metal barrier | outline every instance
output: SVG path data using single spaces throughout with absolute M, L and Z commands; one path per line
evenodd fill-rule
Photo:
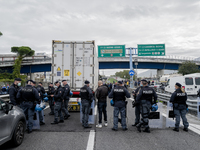
M 11 100 L 10 99 L 9 94 L 5 94 L 7 95 L 0 95 L 0 98 L 7 102 Z

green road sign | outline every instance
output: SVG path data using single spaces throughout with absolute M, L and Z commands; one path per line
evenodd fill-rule
M 165 56 L 165 44 L 138 44 L 138 56 Z
M 125 45 L 105 45 L 103 46 L 98 46 L 98 57 L 125 57 Z

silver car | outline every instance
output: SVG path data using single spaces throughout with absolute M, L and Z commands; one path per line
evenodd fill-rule
M 26 127 L 26 119 L 22 109 L 19 108 L 19 107 L 9 104 L 0 98 L 0 145 L 4 144 L 5 142 L 10 141 L 12 142 L 13 146 L 17 146 L 21 144 L 24 138 L 24 135 Z

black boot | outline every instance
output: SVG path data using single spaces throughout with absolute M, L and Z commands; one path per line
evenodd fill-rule
M 141 125 L 143 124 L 140 123 L 136 125 L 138 131 L 141 132 Z
M 151 133 L 150 132 L 150 128 L 148 127 L 144 129 L 143 132 Z
M 58 124 L 58 121 L 55 121 L 51 123 L 52 125 L 57 124 Z
M 179 132 L 179 129 L 178 128 L 174 128 L 173 131 Z
M 137 126 L 138 123 L 136 123 L 131 126 Z

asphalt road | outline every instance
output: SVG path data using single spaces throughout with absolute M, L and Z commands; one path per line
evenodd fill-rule
M 128 126 L 128 131 L 123 131 L 120 124 L 119 125 L 118 131 L 112 131 L 111 129 L 113 125 L 113 107 L 111 107 L 108 99 L 108 105 L 107 109 L 108 115 L 108 127 L 104 127 L 100 129 L 96 128 L 94 124 L 92 129 L 85 129 L 81 126 L 80 119 L 80 113 L 71 113 L 71 117 L 62 124 L 54 125 L 49 124 L 54 120 L 54 117 L 48 115 L 50 110 L 48 109 L 45 110 L 45 125 L 41 126 L 41 130 L 37 130 L 30 134 L 26 134 L 23 143 L 18 147 L 14 148 L 8 143 L 0 146 L 0 150 L 6 149 L 15 150 L 39 150 L 37 149 L 46 150 L 84 150 L 88 148 L 88 144 L 93 143 L 87 141 L 94 140 L 94 149 L 97 150 L 147 150 L 151 149 L 160 150 L 186 150 L 190 149 L 195 150 L 200 150 L 200 136 L 192 131 L 190 131 L 187 133 L 180 129 L 179 133 L 172 131 L 172 128 L 164 128 L 164 125 L 162 129 L 157 129 L 151 128 L 151 133 L 139 133 L 132 125 L 134 122 L 134 110 L 131 105 L 131 100 L 129 100 L 127 112 L 128 118 L 127 122 Z M 91 136 L 90 131 L 95 130 L 95 138 L 93 139 L 89 136 Z M 98 114 L 96 117 L 96 123 L 97 121 Z M 165 118 L 163 121 L 165 125 Z

